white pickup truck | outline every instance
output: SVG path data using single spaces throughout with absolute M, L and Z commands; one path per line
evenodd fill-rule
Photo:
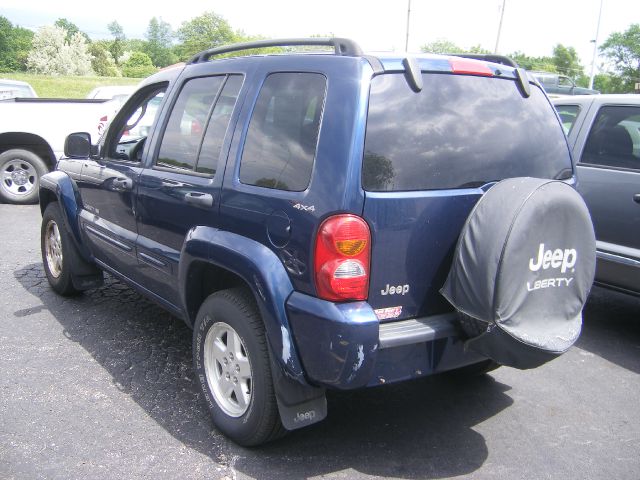
M 71 133 L 81 131 L 91 133 L 92 138 L 98 138 L 107 122 L 111 120 L 121 105 L 117 100 L 75 99 L 15 98 L 0 101 L 0 201 L 19 204 L 34 203 L 38 200 L 38 186 L 39 178 L 53 168 L 63 152 L 65 139 Z

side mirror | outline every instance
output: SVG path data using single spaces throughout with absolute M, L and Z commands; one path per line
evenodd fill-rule
M 67 136 L 64 147 L 64 155 L 69 158 L 81 159 L 85 159 L 89 158 L 92 152 L 91 143 L 91 137 L 89 133 L 83 132 L 76 132 Z

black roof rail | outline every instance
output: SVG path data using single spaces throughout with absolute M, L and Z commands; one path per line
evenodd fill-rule
M 460 53 L 454 53 L 446 55 L 450 56 L 454 56 L 467 58 L 479 60 L 484 60 L 489 62 L 496 63 L 508 66 L 515 68 L 519 68 L 519 65 L 512 59 L 506 56 L 493 54 L 482 54 Z
M 200 63 L 208 60 L 214 56 L 232 52 L 260 48 L 277 47 L 300 46 L 329 46 L 334 48 L 335 55 L 346 56 L 363 56 L 364 53 L 360 46 L 354 41 L 346 38 L 326 37 L 319 37 L 315 38 L 298 38 L 284 39 L 262 40 L 227 45 L 206 50 L 197 54 L 187 62 L 189 64 Z

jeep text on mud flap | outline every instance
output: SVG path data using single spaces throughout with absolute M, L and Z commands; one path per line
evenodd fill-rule
M 257 445 L 326 417 L 325 390 L 374 386 L 457 369 L 488 370 L 499 363 L 530 369 L 562 354 L 576 340 L 594 268 L 593 229 L 581 199 L 573 190 L 574 177 L 567 145 L 558 119 L 544 93 L 521 70 L 482 61 L 440 56 L 367 56 L 350 40 L 332 38 L 257 42 L 214 49 L 199 54 L 184 67 L 163 71 L 145 80 L 116 117 L 90 157 L 90 136 L 81 133 L 68 136 L 66 159 L 41 182 L 43 263 L 51 286 L 63 295 L 98 286 L 106 270 L 148 296 L 193 328 L 194 369 L 217 428 L 242 445 Z M 288 54 L 212 59 L 218 55 L 260 46 L 327 45 L 334 54 Z M 526 288 L 570 273 L 573 280 L 555 288 Z

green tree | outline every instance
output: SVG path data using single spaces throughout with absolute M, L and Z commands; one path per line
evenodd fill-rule
M 633 92 L 635 83 L 640 82 L 640 24 L 636 23 L 630 25 L 626 32 L 613 32 L 600 47 L 600 52 L 611 62 L 614 72 L 618 74 L 622 81 L 622 87 L 624 92 Z
M 117 66 L 119 64 L 119 60 L 124 52 L 124 45 L 126 38 L 123 28 L 118 22 L 114 20 L 106 26 L 111 34 L 113 38 L 114 38 L 109 47 L 109 50 Z
M 151 58 L 147 54 L 137 51 L 139 52 L 133 52 L 122 66 L 122 72 L 123 76 L 133 78 L 142 78 L 150 75 L 156 72 L 157 70 L 153 65 Z
M 150 20 L 146 35 L 147 40 L 144 51 L 151 59 L 154 65 L 158 67 L 164 67 L 176 63 L 178 59 L 172 50 L 173 33 L 170 24 L 160 19 L 154 17 Z
M 557 72 L 557 68 L 554 63 L 552 57 L 531 57 L 521 52 L 517 51 L 507 55 L 511 58 L 521 67 L 533 71 L 538 71 Z
M 594 88 L 602 93 L 625 93 L 629 91 L 627 86 L 623 77 L 609 73 L 601 73 L 594 76 Z
M 567 47 L 561 44 L 554 45 L 552 60 L 553 64 L 558 72 L 575 79 L 584 74 L 584 69 L 580 63 L 578 55 L 576 51 L 573 47 Z
M 464 48 L 446 39 L 439 39 L 434 42 L 426 44 L 420 47 L 421 51 L 426 53 L 445 54 L 467 53 L 476 54 L 490 54 L 491 52 L 478 44 L 468 48 Z
M 427 53 L 441 54 L 454 53 L 465 53 L 465 49 L 448 40 L 444 39 L 439 39 L 433 42 L 428 43 L 420 47 L 420 51 Z
M 91 43 L 91 40 L 87 34 L 83 32 L 73 23 L 65 18 L 59 18 L 54 24 L 54 25 L 65 29 L 67 33 L 66 41 L 69 42 L 75 33 L 80 33 L 85 39 L 86 43 Z
M 183 23 L 176 33 L 180 43 L 176 47 L 175 52 L 181 60 L 185 60 L 199 52 L 211 48 L 234 42 L 236 38 L 233 30 L 228 22 L 222 17 L 210 11 Z
M 18 26 L 14 26 L 7 18 L 0 16 L 0 72 L 26 71 L 26 60 L 31 49 L 32 40 L 34 35 L 30 30 Z
M 110 77 L 121 76 L 120 72 L 115 64 L 115 62 L 108 49 L 108 44 L 107 46 L 103 40 L 98 42 L 94 42 L 89 45 L 89 52 L 92 57 L 91 61 L 92 69 L 98 76 L 108 76 Z
M 147 41 L 140 39 L 126 39 L 123 44 L 124 50 L 126 52 L 131 52 L 138 51 L 145 52 L 147 45 Z
M 483 48 L 480 44 L 473 46 L 465 53 L 480 54 L 493 54 L 490 50 Z

